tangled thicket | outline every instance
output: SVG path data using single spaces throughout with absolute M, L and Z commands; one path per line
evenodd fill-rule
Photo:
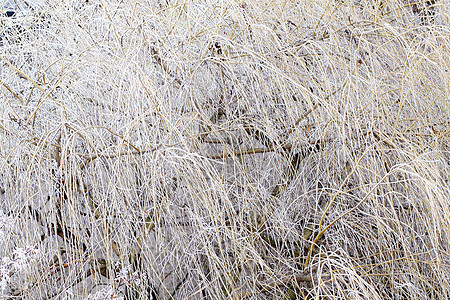
M 450 299 L 450 132 L 450 35 L 450 12 L 446 1 L 286 1 L 140 0 L 66 1 L 47 1 L 38 8 L 12 17 L 1 16 L 0 39 L 0 238 L 0 298 L 47 299 Z

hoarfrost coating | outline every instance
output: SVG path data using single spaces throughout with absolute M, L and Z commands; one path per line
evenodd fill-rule
M 36 9 L 43 5 L 45 1 L 39 0 L 30 1 L 12 0 L 0 0 L 0 2 L 1 12 L 4 13 L 12 11 L 19 11 L 32 9 Z

